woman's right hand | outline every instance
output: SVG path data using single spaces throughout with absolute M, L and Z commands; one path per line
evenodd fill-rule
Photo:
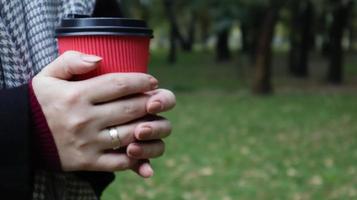
M 112 73 L 81 81 L 69 81 L 74 75 L 83 74 L 96 68 L 102 58 L 96 56 L 83 54 L 78 52 L 71 51 L 63 54 L 45 68 L 33 78 L 32 83 L 33 89 L 45 116 L 57 147 L 63 171 L 76 171 L 80 170 L 95 171 L 116 171 L 132 169 L 145 177 L 150 176 L 150 166 L 139 167 L 142 160 L 158 157 L 164 152 L 164 145 L 161 139 L 169 135 L 171 128 L 169 121 L 163 118 L 147 121 L 136 120 L 148 115 L 148 110 L 153 110 L 153 114 L 171 109 L 175 104 L 175 97 L 170 91 L 164 90 L 155 90 L 158 86 L 158 82 L 152 75 L 137 73 Z M 114 148 L 107 128 L 114 126 L 121 135 L 121 148 L 137 141 L 136 136 L 140 138 L 141 127 L 150 127 L 152 133 L 142 139 L 151 141 L 130 148 L 133 153 L 138 148 L 139 155 L 130 156 L 130 153 L 109 151 L 108 150 Z

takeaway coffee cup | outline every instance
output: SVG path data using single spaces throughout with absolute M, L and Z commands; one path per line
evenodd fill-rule
M 118 72 L 137 72 L 146 73 L 149 60 L 149 50 L 150 40 L 153 36 L 153 31 L 149 29 L 145 21 L 125 18 L 92 18 L 87 16 L 75 15 L 71 15 L 62 20 L 60 25 L 56 30 L 56 35 L 58 42 L 59 53 L 61 54 L 69 50 L 73 50 L 88 54 L 92 54 L 102 57 L 103 59 L 97 69 L 87 74 L 76 77 L 79 79 L 84 79 L 107 73 Z

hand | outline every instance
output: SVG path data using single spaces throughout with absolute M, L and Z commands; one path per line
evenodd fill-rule
M 39 74 L 34 77 L 32 82 L 34 91 L 43 111 L 55 141 L 59 154 L 63 170 L 68 171 L 86 170 L 91 171 L 115 171 L 133 169 L 146 178 L 150 172 L 150 166 L 141 162 L 138 158 L 145 159 L 156 157 L 162 154 L 164 150 L 164 145 L 159 139 L 168 135 L 171 129 L 168 121 L 163 119 L 145 122 L 131 122 L 145 116 L 149 113 L 156 113 L 170 109 L 175 105 L 175 99 L 172 93 L 166 90 L 153 90 L 157 88 L 158 82 L 155 78 L 147 74 L 131 73 L 118 73 L 108 74 L 81 81 L 69 81 L 73 75 L 83 74 L 95 69 L 101 58 L 72 51 L 67 52 L 43 69 Z M 127 147 L 128 154 L 116 152 L 106 151 L 113 147 L 108 134 L 104 135 L 108 127 L 115 127 L 127 130 L 127 136 L 122 140 L 122 145 L 127 145 L 136 140 L 135 135 L 142 135 L 139 130 L 143 123 L 149 125 L 153 129 L 152 139 L 158 140 L 144 144 L 132 144 Z
M 164 150 L 164 142 L 161 140 L 169 135 L 171 131 L 171 125 L 169 121 L 161 117 L 153 116 L 152 114 L 151 119 L 146 119 L 146 121 L 154 121 L 155 123 L 151 124 L 147 123 L 143 123 L 138 126 L 135 131 L 135 136 L 136 142 L 130 144 L 127 148 L 127 156 L 138 159 L 142 159 L 143 162 L 138 165 L 134 169 L 138 174 L 144 177 L 150 177 L 153 175 L 153 171 L 149 163 L 145 158 L 149 158 L 150 153 L 154 150 L 161 153 L 159 155 L 163 154 Z M 148 113 L 155 114 L 171 109 L 174 105 L 176 101 L 174 94 L 169 91 L 158 89 L 158 90 L 147 92 L 148 95 L 152 96 L 148 105 L 147 109 Z M 158 124 L 155 120 L 160 120 Z M 165 106 L 163 105 L 172 105 L 170 106 Z
M 135 162 L 131 167 L 132 170 L 136 172 L 143 177 L 150 177 L 153 175 L 153 171 L 148 160 L 150 158 L 155 158 L 161 156 L 164 152 L 164 143 L 162 139 L 168 136 L 171 132 L 171 125 L 169 121 L 164 118 L 156 116 L 147 116 L 137 121 L 128 124 L 115 127 L 116 131 L 120 134 L 120 143 L 121 151 L 127 154 L 128 158 Z M 99 135 L 102 141 L 103 149 L 109 146 L 114 147 L 114 146 L 111 140 L 108 140 L 108 130 L 103 130 Z M 111 160 L 115 161 L 115 159 L 110 159 L 109 157 L 116 157 L 117 152 L 112 150 L 107 152 L 106 157 L 107 155 L 109 163 L 107 161 L 109 172 L 112 165 L 114 164 L 109 161 Z

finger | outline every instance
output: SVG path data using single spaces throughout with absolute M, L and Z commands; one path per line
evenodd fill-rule
M 110 149 L 117 147 L 125 147 L 131 143 L 137 140 L 135 133 L 141 129 L 137 128 L 144 126 L 144 128 L 150 126 L 154 127 L 154 134 L 150 137 L 143 137 L 143 140 L 154 140 L 163 138 L 167 136 L 171 130 L 171 125 L 169 121 L 161 117 L 157 116 L 153 116 L 149 115 L 151 116 L 146 116 L 135 121 L 129 123 L 108 128 L 102 130 L 95 136 L 97 137 L 95 143 L 98 144 L 100 151 Z M 117 131 L 118 137 L 119 142 L 113 142 L 113 139 L 109 131 L 110 129 L 114 129 Z M 155 136 L 159 134 L 161 136 Z M 141 133 L 136 133 L 139 134 Z
M 143 160 L 139 160 L 139 162 L 134 166 L 132 170 L 138 174 L 140 176 L 144 178 L 149 178 L 153 176 L 154 174 L 154 172 L 151 165 L 149 160 L 145 159 Z
M 147 107 L 147 112 L 151 114 L 155 114 L 169 110 L 176 106 L 176 98 L 174 94 L 171 91 L 163 89 L 159 89 L 151 92 L 146 93 L 151 96 L 148 102 Z
M 112 73 L 96 77 L 86 80 L 80 82 L 80 84 L 87 95 L 89 100 L 94 104 L 106 102 L 130 95 L 142 93 L 158 88 L 158 82 L 155 78 L 150 75 L 141 73 Z
M 142 117 L 146 115 L 146 104 L 149 97 L 145 95 L 141 95 L 133 97 L 130 98 L 122 99 L 108 103 L 97 105 L 94 108 L 94 112 L 102 129 L 120 124 L 124 124 L 126 123 Z
M 161 140 L 154 140 L 156 141 L 151 141 L 143 142 L 139 143 L 139 142 L 129 144 L 127 148 L 127 155 L 132 158 L 139 159 L 147 159 L 154 158 L 162 156 L 165 150 L 165 145 L 163 141 Z
M 172 130 L 172 126 L 170 122 L 166 119 L 163 118 L 158 120 L 148 122 L 144 122 L 137 126 L 135 130 L 135 138 L 140 141 L 156 140 L 165 138 L 166 137 L 170 135 Z
M 41 75 L 53 77 L 60 79 L 67 80 L 71 78 L 74 75 L 84 74 L 93 70 L 97 67 L 98 63 L 102 60 L 102 58 L 94 55 L 90 55 L 81 53 L 76 51 L 66 51 L 65 53 L 60 56 L 41 71 Z
M 112 152 L 114 153 L 105 153 L 98 158 L 95 167 L 97 171 L 104 171 L 109 172 L 122 171 L 130 169 L 137 165 L 138 161 L 137 159 L 131 158 L 124 153 L 116 153 Z
M 136 128 L 139 124 L 139 122 L 135 122 L 137 123 L 133 123 L 112 127 L 117 131 L 118 135 L 118 141 L 117 145 L 115 141 L 113 143 L 113 138 L 110 136 L 109 129 L 107 128 L 101 131 L 100 132 L 97 137 L 97 142 L 99 147 L 101 151 L 104 150 L 112 149 L 118 147 L 124 147 L 135 141 L 134 133 Z

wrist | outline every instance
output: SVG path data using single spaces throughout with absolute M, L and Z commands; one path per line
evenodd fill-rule
M 29 98 L 31 114 L 32 121 L 31 126 L 33 137 L 34 158 L 36 167 L 43 168 L 51 170 L 60 171 L 61 169 L 61 165 L 59 156 L 57 148 L 53 137 L 49 127 L 45 116 L 35 94 L 32 84 L 32 81 L 30 81 L 29 86 Z

